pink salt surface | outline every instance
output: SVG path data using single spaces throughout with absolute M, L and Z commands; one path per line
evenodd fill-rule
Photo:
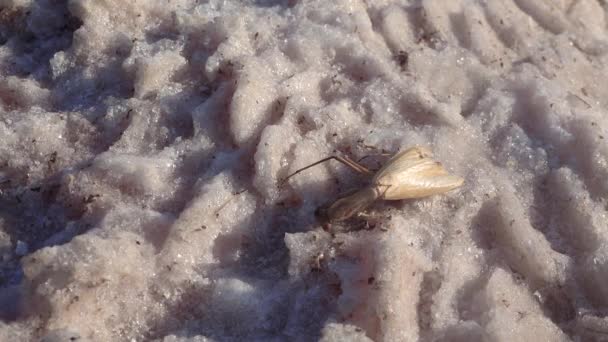
M 0 0 L 0 341 L 604 341 L 608 340 L 608 85 L 607 1 L 583 0 L 237 1 Z M 276 186 L 281 177 L 330 153 L 340 153 L 356 158 L 382 150 L 393 152 L 415 144 L 429 146 L 449 171 L 466 179 L 463 188 L 431 198 L 373 205 L 375 229 L 359 230 L 350 222 L 333 234 L 323 231 L 313 216 L 316 208 L 366 181 L 339 164 L 330 163 L 302 173 L 281 190 Z M 383 160 L 371 157 L 369 167 Z

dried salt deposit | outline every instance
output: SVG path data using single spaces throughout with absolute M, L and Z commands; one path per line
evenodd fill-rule
M 378 1 L 94 0 L 0 0 L 0 341 L 608 341 L 608 159 L 608 2 L 601 0 L 384 0 Z M 340 164 L 328 163 L 297 175 L 281 190 L 276 185 L 282 176 L 335 152 L 354 157 L 418 145 L 429 146 L 450 172 L 465 177 L 465 185 L 456 191 L 422 200 L 376 203 L 369 222 L 349 222 L 334 233 L 323 231 L 313 215 L 316 208 L 364 181 Z M 380 157 L 364 161 L 373 169 L 385 160 Z

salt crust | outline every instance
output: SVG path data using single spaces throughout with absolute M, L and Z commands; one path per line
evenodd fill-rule
M 600 341 L 608 338 L 608 206 L 608 89 L 602 75 L 607 75 L 606 3 L 592 0 L 420 1 L 231 1 L 0 0 L 0 339 L 4 341 L 219 341 Z M 353 222 L 331 234 L 320 229 L 313 216 L 315 208 L 365 181 L 340 165 L 330 163 L 298 175 L 283 189 L 276 188 L 279 178 L 324 156 L 337 152 L 357 158 L 384 150 L 390 152 L 416 144 L 429 146 L 450 171 L 467 179 L 462 189 L 427 199 L 374 205 L 370 231 Z M 383 158 L 370 158 L 371 168 Z

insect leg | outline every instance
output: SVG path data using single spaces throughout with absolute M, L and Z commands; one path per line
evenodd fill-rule
M 376 184 L 376 187 L 380 188 L 384 188 L 383 189 L 380 193 L 379 199 L 384 199 L 385 195 L 389 189 L 390 189 L 392 185 Z
M 329 160 L 334 159 L 342 163 L 357 172 L 360 173 L 371 175 L 373 171 L 371 171 L 362 165 L 354 161 L 347 157 L 334 156 L 330 156 L 322 159 L 307 166 L 297 170 L 284 178 L 283 178 L 279 184 L 279 187 L 285 184 L 288 179 L 305 170 Z
M 335 157 L 336 159 L 337 160 L 353 169 L 354 170 L 360 173 L 370 175 L 374 173 L 367 168 L 359 163 L 354 161 L 347 157 Z
M 366 155 L 356 161 L 359 163 L 365 159 L 370 157 L 379 156 L 385 157 L 392 156 L 395 154 L 393 153 L 380 153 L 376 154 L 372 154 Z

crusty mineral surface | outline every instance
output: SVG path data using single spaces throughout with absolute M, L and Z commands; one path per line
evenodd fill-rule
M 0 341 L 451 341 L 607 341 L 608 331 L 608 3 L 603 0 L 280 0 L 133 0 L 0 0 Z M 375 170 L 387 159 L 381 155 L 415 145 L 428 146 L 449 172 L 464 177 L 464 187 L 426 199 L 375 203 L 364 217 L 325 229 L 315 220 L 314 210 L 369 180 L 334 161 L 309 169 L 279 188 L 280 178 L 327 155 L 337 154 L 361 161 Z

